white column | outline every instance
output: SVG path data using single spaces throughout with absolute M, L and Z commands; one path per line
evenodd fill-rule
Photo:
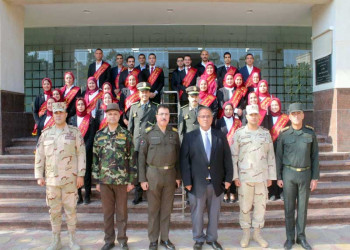
M 0 90 L 4 90 L 19 93 L 24 93 L 24 7 L 22 6 L 12 4 L 2 0 L 0 0 Z

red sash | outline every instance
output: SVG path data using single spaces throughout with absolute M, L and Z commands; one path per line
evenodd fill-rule
M 100 130 L 104 128 L 108 125 L 107 121 L 106 117 L 107 118 L 106 116 L 101 122 L 99 127 L 99 131 Z
M 253 69 L 251 73 L 245 83 L 245 86 L 248 87 L 252 86 L 254 84 L 253 81 L 253 74 L 255 73 L 259 73 L 260 75 L 260 69 L 255 67 L 253 67 Z
M 82 135 L 83 138 L 88 130 L 89 126 L 90 115 L 85 115 L 80 125 L 79 124 L 79 129 Z
M 41 106 L 39 109 L 38 116 L 41 117 L 45 114 L 45 112 L 47 109 L 47 101 L 45 101 Z M 32 135 L 35 136 L 37 135 L 37 129 L 38 125 L 36 123 L 32 132 Z
M 44 130 L 47 128 L 52 127 L 55 123 L 53 117 L 53 115 L 46 124 L 43 129 Z
M 234 118 L 234 121 L 232 126 L 230 130 L 226 136 L 229 144 L 231 146 L 233 143 L 233 138 L 236 130 L 242 126 L 242 121 L 241 123 L 240 119 Z
M 234 108 L 236 108 L 237 107 L 239 103 L 242 98 L 243 97 L 245 96 L 248 90 L 246 87 L 242 86 L 242 87 L 236 89 L 233 95 L 230 100 L 230 104 L 231 102 Z
M 123 65 L 123 67 L 119 73 L 118 74 L 115 80 L 115 85 L 116 89 L 119 89 L 119 80 L 121 72 L 125 71 L 126 69 L 127 71 L 127 67 L 124 67 Z
M 67 108 L 68 106 L 72 101 L 78 92 L 79 90 L 80 92 L 80 88 L 76 86 L 74 86 L 68 93 L 64 98 L 65 103 L 66 101 Z
M 271 98 L 270 97 L 266 97 L 260 104 L 259 111 L 260 115 L 259 126 L 260 126 L 267 112 L 267 110 L 266 110 L 261 107 L 265 106 L 267 107 L 271 101 Z
M 284 114 L 283 114 L 279 116 L 276 122 L 272 128 L 271 127 L 270 133 L 273 141 L 275 141 L 278 137 L 281 130 L 282 129 L 285 127 L 289 120 L 289 119 L 288 115 Z
M 200 104 L 207 107 L 211 107 L 210 106 L 216 98 L 216 96 L 209 94 L 204 98 L 206 99 L 201 100 Z
M 127 111 L 131 106 L 134 103 L 140 100 L 140 97 L 138 92 L 136 90 L 133 94 L 128 96 L 125 100 L 125 107 L 124 111 L 127 112 Z
M 235 74 L 237 70 L 237 68 L 232 66 L 229 66 L 231 67 L 227 70 L 227 74 L 230 74 L 235 75 Z
M 148 81 L 151 85 L 152 87 L 153 85 L 161 73 L 162 71 L 162 69 L 158 67 L 156 67 L 152 73 L 148 78 Z
M 187 89 L 191 83 L 197 72 L 197 69 L 192 67 L 188 70 L 188 71 L 187 75 L 185 77 L 182 82 L 182 85 L 186 87 Z M 183 92 L 181 89 L 179 92 L 180 99 L 181 97 L 183 93 Z
M 103 62 L 99 69 L 94 73 L 93 77 L 95 77 L 97 81 L 99 78 L 106 70 L 106 69 L 111 65 L 106 62 Z
M 96 107 L 98 100 L 98 99 L 102 98 L 103 94 L 103 93 L 101 90 L 88 104 L 86 110 L 87 108 L 87 113 L 90 114 Z
M 211 74 L 208 78 L 207 76 L 206 82 L 207 81 L 208 90 L 212 89 L 212 87 L 211 87 L 213 83 L 216 87 L 216 81 L 215 83 L 216 76 L 215 74 Z M 213 94 L 215 92 L 214 90 Z

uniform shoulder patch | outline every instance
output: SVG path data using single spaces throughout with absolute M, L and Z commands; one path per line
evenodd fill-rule
M 177 132 L 178 132 L 178 129 L 173 127 L 172 126 L 172 131 Z
M 309 129 L 313 130 L 315 129 L 311 126 L 307 125 L 304 126 Z
M 182 105 L 181 109 L 185 108 L 189 106 L 189 104 L 187 104 L 183 106 Z
M 151 127 L 147 127 L 145 130 L 146 133 L 150 132 L 153 128 L 153 126 L 149 126 Z
M 289 126 L 286 127 L 280 130 L 282 131 L 280 131 L 281 133 L 289 129 L 291 127 Z

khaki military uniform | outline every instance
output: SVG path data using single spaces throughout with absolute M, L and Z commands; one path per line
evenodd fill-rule
M 184 134 L 188 133 L 194 130 L 199 128 L 199 124 L 197 119 L 197 115 L 200 108 L 205 107 L 205 106 L 199 104 L 196 108 L 192 108 L 188 105 L 181 107 L 179 115 L 178 128 L 179 133 L 181 141 L 183 138 Z
M 77 188 L 76 184 L 77 176 L 84 177 L 86 165 L 86 157 L 84 140 L 78 128 L 72 126 L 66 125 L 63 130 L 58 129 L 54 126 L 43 131 L 39 139 L 36 150 L 35 159 L 35 179 L 45 178 L 46 184 L 46 198 L 47 204 L 50 208 L 49 212 L 53 232 L 58 233 L 61 229 L 62 218 L 61 211 L 63 205 L 67 219 L 68 231 L 75 231 L 77 219 L 76 216 L 77 192 Z
M 158 241 L 159 233 L 162 241 L 168 241 L 169 233 L 170 217 L 172 209 L 176 183 L 176 179 L 181 179 L 179 167 L 179 163 L 180 143 L 178 134 L 176 129 L 169 126 L 168 125 L 164 134 L 157 125 L 154 126 L 146 129 L 146 134 L 144 134 L 140 143 L 139 160 L 139 182 L 149 182 L 149 188 L 147 192 L 148 204 L 148 235 L 150 242 Z
M 240 203 L 240 224 L 242 228 L 262 228 L 265 222 L 264 218 L 266 207 L 266 202 L 268 198 L 267 180 L 276 180 L 276 167 L 273 143 L 269 131 L 261 127 L 254 131 L 249 130 L 247 125 L 235 131 L 234 142 L 231 147 L 234 169 L 234 179 L 240 179 L 241 185 L 238 190 Z M 251 220 L 250 213 L 254 205 L 253 220 Z
M 107 127 L 97 132 L 94 140 L 93 151 L 92 177 L 100 184 L 102 205 L 104 216 L 104 229 L 105 235 L 104 239 L 106 243 L 114 243 L 115 239 L 114 220 L 115 211 L 117 219 L 116 222 L 118 230 L 117 239 L 119 243 L 126 243 L 128 239 L 126 235 L 127 221 L 128 217 L 127 210 L 127 184 L 135 184 L 137 180 L 137 169 L 134 157 L 134 148 L 131 133 L 120 126 L 117 127 L 115 131 L 111 132 L 108 126 Z

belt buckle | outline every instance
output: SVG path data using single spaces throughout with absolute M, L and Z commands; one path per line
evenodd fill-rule
M 169 169 L 169 166 L 165 166 L 164 168 L 165 170 Z
M 301 172 L 303 170 L 300 168 L 296 168 L 297 173 L 298 172 Z

